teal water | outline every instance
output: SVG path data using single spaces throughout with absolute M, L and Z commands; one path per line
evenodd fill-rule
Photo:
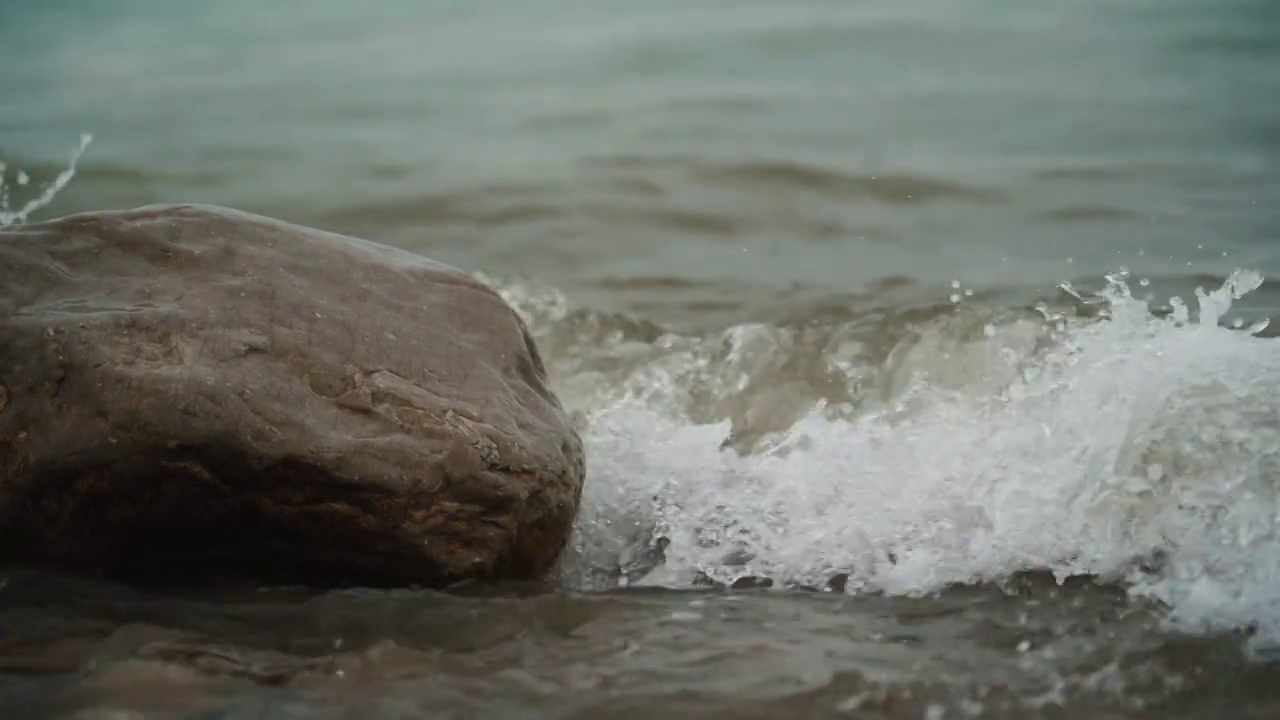
M 1121 263 L 1154 275 L 1226 272 L 1239 265 L 1274 272 L 1280 163 L 1280 9 L 1266 0 L 1088 0 L 1073 3 L 943 2 L 562 2 L 526 6 L 508 2 L 204 2 L 191 5 L 139 0 L 104 5 L 16 0 L 0 11 L 0 145 L 7 156 L 58 165 L 83 131 L 97 137 L 76 186 L 51 211 L 197 198 L 330 226 L 422 250 L 468 268 L 527 273 L 569 290 L 593 291 L 604 277 L 658 276 L 775 288 L 799 282 L 841 292 L 897 276 L 928 282 L 1053 284 L 1067 277 L 1095 277 Z M 618 304 L 605 293 L 592 292 L 592 303 Z
M 1280 712 L 1275 656 L 1280 653 L 1280 359 L 1263 323 L 1280 312 L 1280 5 L 1268 0 L 882 1 L 810 0 L 310 2 L 9 0 L 0 5 L 0 157 L 10 209 L 23 205 L 65 168 L 83 133 L 93 134 L 72 181 L 34 219 L 87 209 L 188 201 L 224 204 L 395 244 L 484 275 L 529 318 L 560 395 L 581 423 L 590 476 L 574 541 L 551 593 L 257 593 L 179 598 L 14 570 L 0 589 L 0 703 L 36 717 L 464 717 L 1269 718 Z

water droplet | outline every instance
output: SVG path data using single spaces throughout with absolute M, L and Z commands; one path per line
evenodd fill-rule
M 952 293 L 949 297 L 950 301 L 954 304 L 959 303 L 961 299 L 961 295 Z
M 1150 280 L 1147 278 L 1143 278 L 1139 280 L 1139 285 L 1143 287 L 1148 287 L 1150 284 Z
M 951 283 L 951 287 L 954 289 L 958 289 L 962 286 L 959 280 L 952 280 Z
M 1231 323 L 1231 327 L 1238 329 L 1244 326 L 1244 322 L 1243 318 L 1236 317 Z
M 9 199 L 7 190 L 0 181 L 0 225 L 22 222 L 33 212 L 49 205 L 54 199 L 76 175 L 78 161 L 88 146 L 91 136 L 83 134 L 80 146 L 73 152 L 67 167 L 46 183 L 39 194 L 15 210 L 9 210 L 8 203 Z M 25 185 L 31 179 L 20 170 L 15 179 L 19 185 Z
M 1017 651 L 1020 653 L 1024 653 L 1028 652 L 1031 648 L 1031 641 L 1023 639 L 1017 646 Z
M 984 325 L 983 332 L 985 337 L 990 338 L 994 337 L 996 333 L 996 329 L 994 325 L 990 324 Z

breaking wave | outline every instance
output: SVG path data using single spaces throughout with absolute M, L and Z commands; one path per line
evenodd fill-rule
M 589 454 L 589 475 L 573 547 L 564 561 L 563 582 L 573 588 L 739 582 L 744 578 L 860 593 L 925 594 L 959 584 L 1003 581 L 1024 570 L 1049 570 L 1059 578 L 1091 575 L 1166 606 L 1175 626 L 1197 632 L 1250 628 L 1265 643 L 1280 640 L 1280 346 L 1258 336 L 1266 321 L 1247 326 L 1230 316 L 1232 302 L 1262 285 L 1260 274 L 1240 270 L 1211 292 L 1196 290 L 1196 309 L 1176 297 L 1160 312 L 1131 293 L 1127 273 L 1111 275 L 1103 289 L 1090 294 L 1063 284 L 1063 307 L 989 308 L 954 293 L 947 304 L 879 312 L 827 327 L 743 325 L 703 337 L 666 333 L 655 326 L 617 316 L 575 311 L 556 293 L 511 283 L 500 284 L 541 335 L 564 396 L 580 416 Z

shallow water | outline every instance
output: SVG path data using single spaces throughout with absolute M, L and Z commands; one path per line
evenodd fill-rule
M 587 441 L 590 475 L 574 540 L 549 587 L 309 594 L 294 590 L 151 592 L 15 569 L 0 588 L 0 706 L 16 717 L 466 717 L 1269 718 L 1280 714 L 1280 356 L 1264 322 L 1280 310 L 1277 243 L 1280 178 L 1280 7 L 1264 0 L 849 3 L 840 2 L 474 3 L 215 2 L 185 5 L 135 0 L 99 7 L 17 0 L 0 7 L 0 151 L 8 212 L 54 197 L 30 216 L 185 200 L 227 204 L 398 244 L 482 274 L 529 318 L 556 385 Z M 68 171 L 83 132 L 91 142 Z
M 541 594 L 530 598 L 448 596 L 424 592 L 341 592 L 311 598 L 284 592 L 178 599 L 77 583 L 63 586 L 47 577 L 23 577 L 6 600 L 6 630 L 11 644 L 1 691 L 8 707 L 33 714 L 60 711 L 75 717 L 485 717 L 560 718 L 621 717 L 995 717 L 1269 717 L 1280 705 L 1272 673 L 1244 662 L 1231 638 L 1181 638 L 1159 632 L 1158 613 L 1129 601 L 1120 593 L 1079 582 L 1060 587 L 1049 577 L 1020 577 L 1003 590 L 967 587 L 936 598 L 908 599 L 797 592 L 692 590 Z M 51 608 L 46 604 L 50 592 L 63 599 Z M 118 714 L 84 714 L 106 707 Z

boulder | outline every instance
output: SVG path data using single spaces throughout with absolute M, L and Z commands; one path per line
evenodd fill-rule
M 417 255 L 365 241 L 219 207 L 170 205 L 80 214 L 46 222 L 0 228 L 0 555 L 7 561 L 100 573 L 137 581 L 217 579 L 313 585 L 444 586 L 463 580 L 537 580 L 551 571 L 571 531 L 584 479 L 583 446 L 549 384 L 537 349 L 519 315 L 492 290 L 467 274 Z

